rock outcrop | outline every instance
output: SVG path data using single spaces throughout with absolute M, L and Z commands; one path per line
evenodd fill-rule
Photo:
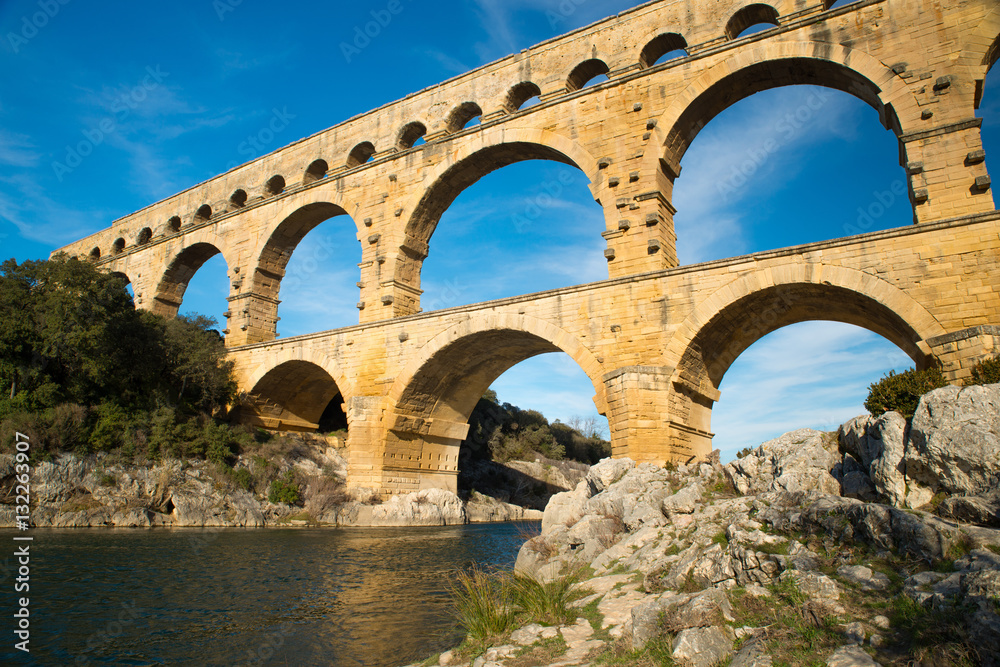
M 522 545 L 515 568 L 541 582 L 554 582 L 584 571 L 576 623 L 552 628 L 532 624 L 512 634 L 512 642 L 472 656 L 449 651 L 438 665 L 578 665 L 638 662 L 657 665 L 668 657 L 678 666 L 817 664 L 844 666 L 890 664 L 1000 664 L 1000 532 L 985 525 L 995 518 L 997 455 L 997 386 L 974 390 L 949 388 L 925 396 L 911 426 L 896 413 L 850 420 L 836 435 L 801 429 L 764 444 L 734 462 L 664 468 L 622 460 L 602 460 L 573 490 L 554 496 L 546 507 L 540 534 Z M 524 659 L 560 638 L 566 648 L 538 663 Z M 921 510 L 906 506 L 949 494 L 944 501 Z
M 247 527 L 319 525 L 344 526 L 422 526 L 541 519 L 541 512 L 475 493 L 465 502 L 453 493 L 433 488 L 383 500 L 370 490 L 345 488 L 346 460 L 337 447 L 323 447 L 311 442 L 267 459 L 257 455 L 240 458 L 232 472 L 205 461 L 168 461 L 146 466 L 119 464 L 106 455 L 83 457 L 68 454 L 36 465 L 31 472 L 32 522 L 36 527 Z M 292 474 L 301 495 L 299 504 L 269 503 L 267 480 Z M 13 489 L 14 456 L 0 454 L 0 488 Z M 0 504 L 0 528 L 16 524 L 13 504 Z M 242 471 L 247 488 L 242 487 L 237 472 Z

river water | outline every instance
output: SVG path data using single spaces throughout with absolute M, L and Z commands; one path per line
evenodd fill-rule
M 538 525 L 527 523 L 428 528 L 364 529 L 47 530 L 31 530 L 30 594 L 14 593 L 16 571 L 13 532 L 0 530 L 0 578 L 4 600 L 0 665 L 190 665 L 371 666 L 408 664 L 454 645 L 462 637 L 450 617 L 447 588 L 451 573 L 474 564 L 510 568 L 526 533 Z M 27 594 L 31 617 L 30 655 L 14 649 L 14 599 Z

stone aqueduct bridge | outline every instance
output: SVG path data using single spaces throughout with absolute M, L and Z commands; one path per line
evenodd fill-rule
M 652 461 L 703 456 L 711 450 L 710 416 L 722 377 L 735 358 L 761 336 L 790 323 L 820 319 L 852 323 L 879 333 L 908 353 L 921 366 L 939 362 L 954 381 L 1000 342 L 1000 230 L 975 114 L 986 74 L 1000 53 L 1000 5 L 994 0 L 864 0 L 833 9 L 831 0 L 776 0 L 771 4 L 729 0 L 666 0 L 651 3 L 514 55 L 330 128 L 117 221 L 110 228 L 63 249 L 130 279 L 138 306 L 175 315 L 189 280 L 206 260 L 221 252 L 231 283 L 225 336 L 247 401 L 236 413 L 271 428 L 314 429 L 328 403 L 341 394 L 349 422 L 350 483 L 391 493 L 423 487 L 454 487 L 461 444 L 474 403 L 501 373 L 532 355 L 561 350 L 576 360 L 593 382 L 596 407 L 609 419 L 614 455 Z M 913 226 L 694 266 L 678 267 L 671 200 L 682 156 L 701 128 L 725 108 L 758 91 L 791 84 L 819 84 L 851 93 L 876 108 L 885 127 L 897 135 L 914 215 Z M 550 159 L 579 167 L 605 213 L 608 281 L 432 313 L 420 313 L 420 270 L 441 215 L 463 190 L 494 169 L 528 159 Z M 280 283 L 291 254 L 305 234 L 325 220 L 346 213 L 354 220 L 360 245 L 359 326 L 276 341 Z M 775 28 L 741 37 L 745 28 L 764 21 Z M 680 48 L 687 55 L 658 64 L 661 57 Z M 604 72 L 608 82 L 583 87 Z

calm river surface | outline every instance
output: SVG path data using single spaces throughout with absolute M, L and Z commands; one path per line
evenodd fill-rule
M 133 531 L 89 529 L 32 531 L 30 596 L 31 655 L 13 649 L 15 595 L 14 532 L 0 530 L 0 568 L 4 605 L 0 665 L 362 665 L 366 666 L 403 665 L 449 647 L 461 638 L 449 615 L 447 588 L 450 572 L 472 565 L 511 567 L 525 532 L 538 524 L 490 524 L 440 528 L 361 529 L 210 529 Z

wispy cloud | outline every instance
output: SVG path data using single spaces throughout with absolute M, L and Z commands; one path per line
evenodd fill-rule
M 36 166 L 41 157 L 31 139 L 27 135 L 11 132 L 0 128 L 0 164 L 13 167 L 28 168 Z
M 91 210 L 82 210 L 52 199 L 34 178 L 26 174 L 16 174 L 0 178 L 0 218 L 14 225 L 23 238 L 46 245 L 61 246 L 93 233 L 107 226 L 111 218 L 106 212 Z

